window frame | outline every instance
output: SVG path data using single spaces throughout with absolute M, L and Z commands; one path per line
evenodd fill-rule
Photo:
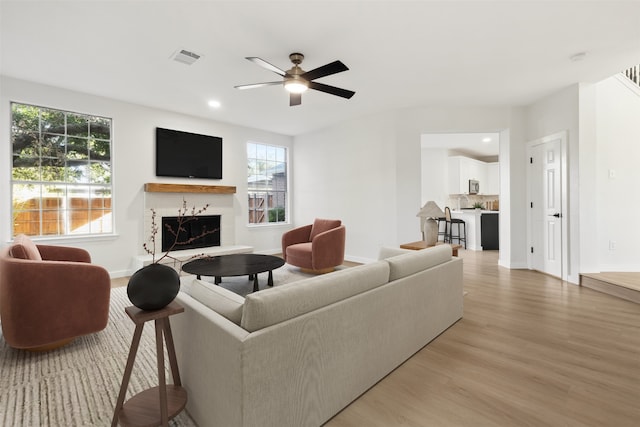
M 97 114 L 85 113 L 18 101 L 10 101 L 9 112 L 10 125 L 9 138 L 9 179 L 10 227 L 9 232 L 12 237 L 22 232 L 16 222 L 16 214 L 32 212 L 33 228 L 37 228 L 37 234 L 31 230 L 25 229 L 30 237 L 39 240 L 80 240 L 88 238 L 107 238 L 115 235 L 115 231 L 113 129 L 113 118 Z M 15 138 L 24 132 L 34 134 L 38 155 L 28 155 L 22 158 L 31 159 L 38 163 L 38 170 L 36 179 L 16 177 L 16 159 L 23 155 L 23 151 L 16 151 Z M 27 108 L 37 110 L 37 128 L 33 126 L 15 126 L 16 122 L 15 114 L 18 108 Z M 32 199 L 35 205 L 33 209 L 16 209 L 16 192 L 22 187 L 34 186 Z M 58 121 L 55 125 L 63 128 L 61 132 L 46 132 L 43 123 L 43 112 L 62 118 L 62 122 Z M 61 141 L 56 148 L 65 150 L 49 156 L 44 150 L 43 142 L 48 138 Z M 48 199 L 57 198 L 45 193 L 47 188 L 60 188 L 61 192 L 52 209 L 48 210 L 45 205 Z M 52 169 L 53 179 L 46 179 L 41 175 L 43 160 L 58 164 Z M 50 224 L 44 218 L 44 212 L 54 214 L 57 231 L 51 232 L 46 231 Z M 86 133 L 78 133 L 69 127 L 74 123 L 68 119 L 79 120 L 82 126 L 86 120 Z M 108 140 L 99 130 L 92 127 L 95 123 L 108 125 Z M 91 154 L 103 150 L 103 155 L 92 159 Z M 97 231 L 90 226 L 97 221 L 101 221 Z M 74 206 L 74 202 L 81 204 Z
M 290 165 L 290 148 L 284 145 L 260 142 L 253 140 L 248 140 L 245 145 L 246 164 L 249 171 L 250 165 L 250 158 L 248 152 L 249 148 L 249 144 L 253 144 L 263 147 L 266 151 L 269 147 L 284 150 L 284 161 L 275 163 L 284 163 L 285 173 L 286 171 L 285 187 L 284 191 L 269 189 L 265 188 L 263 192 L 258 189 L 252 189 L 249 184 L 249 174 L 247 174 L 247 210 L 246 223 L 248 227 L 269 227 L 288 226 L 291 224 L 290 217 Z M 274 195 L 277 193 L 284 193 L 284 221 L 270 222 L 250 222 L 252 209 L 250 199 L 251 193 L 264 193 Z M 268 220 L 268 212 L 278 207 L 266 209 Z M 263 161 L 267 161 L 266 156 Z M 256 157 L 255 160 L 261 160 Z

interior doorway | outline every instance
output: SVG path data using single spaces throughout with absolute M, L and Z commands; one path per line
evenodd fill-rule
M 470 215 L 475 204 L 481 204 L 485 210 L 492 211 L 493 218 L 499 218 L 500 178 L 500 132 L 458 132 L 456 133 L 426 133 L 421 135 L 421 194 L 420 207 L 428 201 L 435 201 L 443 210 L 447 205 L 453 211 Z M 470 245 L 477 250 L 481 250 L 480 215 L 476 222 L 466 225 L 467 243 L 472 236 L 477 244 Z M 469 180 L 479 183 L 479 194 L 469 194 Z M 498 227 L 495 227 L 495 240 L 498 241 Z

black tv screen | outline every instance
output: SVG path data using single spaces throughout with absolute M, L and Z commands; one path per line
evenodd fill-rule
M 222 138 L 160 128 L 156 128 L 156 176 L 222 179 Z

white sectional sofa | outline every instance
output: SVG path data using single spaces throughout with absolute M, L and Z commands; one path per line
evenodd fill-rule
M 177 301 L 185 307 L 185 312 L 172 317 L 171 321 L 182 382 L 188 393 L 187 411 L 200 427 L 287 427 L 320 426 L 462 317 L 463 313 L 462 260 L 452 256 L 450 246 L 444 245 L 421 251 L 383 249 L 379 261 L 252 293 L 243 298 L 212 284 L 185 277 Z

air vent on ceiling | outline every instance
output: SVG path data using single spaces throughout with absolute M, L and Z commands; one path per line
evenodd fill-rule
M 201 55 L 182 49 L 177 51 L 176 51 L 172 57 L 173 60 L 189 65 L 191 65 L 199 59 Z

